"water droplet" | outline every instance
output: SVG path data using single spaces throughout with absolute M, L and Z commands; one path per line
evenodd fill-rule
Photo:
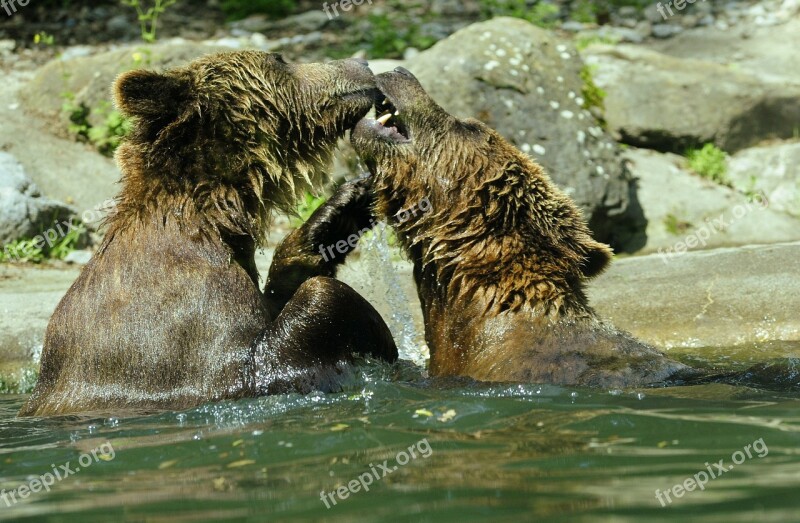
M 89 434 L 93 434 L 97 432 L 97 426 L 93 424 L 88 426 L 88 430 Z

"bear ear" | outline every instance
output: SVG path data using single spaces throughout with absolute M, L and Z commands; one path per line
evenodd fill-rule
M 114 96 L 116 105 L 121 112 L 127 116 L 154 118 L 169 116 L 177 116 L 189 100 L 190 94 L 190 83 L 188 78 L 168 73 L 164 74 L 143 70 L 134 70 L 121 74 L 117 79 L 114 86 Z
M 592 240 L 588 243 L 584 260 L 581 262 L 580 269 L 585 278 L 592 278 L 597 276 L 607 268 L 613 256 L 613 252 L 609 246 Z

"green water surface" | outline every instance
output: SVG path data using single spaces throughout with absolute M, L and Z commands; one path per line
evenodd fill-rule
M 0 395 L 0 490 L 13 491 L 64 464 L 80 468 L 81 455 L 105 445 L 106 453 L 82 458 L 90 465 L 17 503 L 0 503 L 0 521 L 130 521 L 404 521 L 445 522 L 486 521 L 702 521 L 735 522 L 800 521 L 800 395 L 793 387 L 775 391 L 722 384 L 619 391 L 508 384 L 478 384 L 467 380 L 429 381 L 407 366 L 368 368 L 344 393 L 278 396 L 206 405 L 186 412 L 90 418 L 73 416 L 47 419 L 15 419 L 25 396 Z M 683 482 L 722 459 L 727 472 L 662 507 L 655 494 Z M 378 468 L 366 492 L 362 487 L 326 508 L 320 492 L 331 492 Z M 783 344 L 736 355 L 741 359 L 751 354 L 792 355 L 800 346 Z M 726 363 L 729 351 L 709 351 L 700 364 Z M 416 457 L 399 466 L 398 453 L 414 446 Z M 378 469 L 385 461 L 390 474 Z

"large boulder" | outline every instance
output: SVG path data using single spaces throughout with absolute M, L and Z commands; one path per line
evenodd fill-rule
M 785 79 L 791 82 L 800 82 L 800 53 L 796 52 L 800 45 L 800 16 L 796 15 L 785 24 L 770 26 L 762 26 L 751 24 L 739 30 L 719 30 L 714 27 L 701 27 L 686 31 L 670 39 L 662 40 L 649 40 L 644 44 L 651 49 L 681 59 L 691 59 L 717 63 L 722 65 L 733 64 L 741 70 L 754 74 L 760 78 Z M 797 7 L 789 9 L 800 8 L 799 0 L 784 0 L 784 4 L 795 3 Z M 710 5 L 697 2 L 694 8 Z
M 660 252 L 665 261 L 671 261 L 690 251 L 713 248 L 761 243 L 774 243 L 800 240 L 800 220 L 783 212 L 772 203 L 772 192 L 738 191 L 702 178 L 688 170 L 685 158 L 669 153 L 665 154 L 650 150 L 630 148 L 624 155 L 638 184 L 638 193 L 647 221 L 644 237 L 634 243 L 645 246 L 637 252 L 644 253 Z
M 75 213 L 71 208 L 60 202 L 43 197 L 34 183 L 27 177 L 21 164 L 11 155 L 0 151 L 0 250 L 16 240 L 33 238 L 57 223 L 69 220 Z
M 629 177 L 620 158 L 617 146 L 588 109 L 582 94 L 585 85 L 580 75 L 584 65 L 572 44 L 520 19 L 501 17 L 464 28 L 408 61 L 406 67 L 418 77 L 425 88 L 446 110 L 460 117 L 474 117 L 485 122 L 546 168 L 552 179 L 579 204 L 598 238 L 618 246 L 629 243 L 628 238 L 644 224 Z
M 583 59 L 593 67 L 594 82 L 608 94 L 605 100 L 605 115 L 609 128 L 618 140 L 635 146 L 680 153 L 691 147 L 712 142 L 726 151 L 733 152 L 756 144 L 767 139 L 792 137 L 800 121 L 800 83 L 782 79 L 766 78 L 714 63 L 690 59 L 679 59 L 640 47 L 625 45 L 592 45 L 583 52 Z
M 793 142 L 752 148 L 741 151 L 730 159 L 728 175 L 735 187 L 741 191 L 750 192 L 756 191 L 765 194 L 772 210 L 779 211 L 800 218 L 800 142 Z
M 27 76 L 11 70 L 0 83 L 0 129 L 0 149 L 13 155 L 24 168 L 25 173 L 48 198 L 61 201 L 75 207 L 81 215 L 86 211 L 103 205 L 115 195 L 118 189 L 119 171 L 112 160 L 98 154 L 85 144 L 62 138 L 52 133 L 53 123 L 34 118 L 20 108 L 19 93 L 27 90 Z
M 88 56 L 80 56 L 66 60 L 58 58 L 41 68 L 27 86 L 20 93 L 25 110 L 43 117 L 54 124 L 54 130 L 65 136 L 69 133 L 70 122 L 64 110 L 65 103 L 74 108 L 83 107 L 88 110 L 87 120 L 93 126 L 102 125 L 109 112 L 113 110 L 111 92 L 112 83 L 120 73 L 133 69 L 142 68 L 162 70 L 183 65 L 201 56 L 212 53 L 231 50 L 232 48 L 185 42 L 169 42 L 148 46 L 129 46 Z
M 658 255 L 633 257 L 616 261 L 610 269 L 589 286 L 590 301 L 601 316 L 645 341 L 664 347 L 728 347 L 777 340 L 800 342 L 800 317 L 797 313 L 800 280 L 797 276 L 800 265 L 800 243 L 766 245 L 693 252 L 667 263 Z M 701 356 L 703 351 L 692 351 Z

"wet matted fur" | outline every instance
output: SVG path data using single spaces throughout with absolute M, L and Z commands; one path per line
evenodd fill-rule
M 162 73 L 140 70 L 122 74 L 114 86 L 118 109 L 137 121 L 132 135 L 120 147 L 116 156 L 123 175 L 117 210 L 110 218 L 103 243 L 56 309 L 46 332 L 39 382 L 20 415 L 40 415 L 128 409 L 182 409 L 213 400 L 279 392 L 334 388 L 340 365 L 355 348 L 377 357 L 396 358 L 396 348 L 384 323 L 371 306 L 346 285 L 326 277 L 331 271 L 324 268 L 286 285 L 280 278 L 292 272 L 290 248 L 275 260 L 281 268 L 262 294 L 254 259 L 255 248 L 264 240 L 272 210 L 292 208 L 300 193 L 321 179 L 336 142 L 368 111 L 375 97 L 374 77 L 363 61 L 347 60 L 321 64 L 287 64 L 278 54 L 244 51 L 203 57 L 187 66 Z M 339 199 L 357 198 L 361 192 L 350 186 Z M 272 289 L 281 286 L 280 297 Z
M 552 183 L 541 167 L 487 126 L 474 119 L 461 120 L 449 114 L 431 99 L 410 71 L 400 68 L 376 77 L 383 96 L 376 105 L 378 112 L 393 115 L 388 118 L 361 120 L 352 136 L 354 147 L 375 177 L 376 214 L 387 219 L 428 200 L 432 209 L 409 220 L 393 220 L 400 242 L 412 262 L 425 322 L 426 338 L 431 352 L 430 371 L 433 376 L 463 375 L 486 381 L 514 381 L 610 387 L 634 386 L 665 380 L 685 368 L 654 349 L 598 320 L 583 291 L 587 280 L 602 272 L 612 257 L 609 247 L 594 240 L 576 205 Z

